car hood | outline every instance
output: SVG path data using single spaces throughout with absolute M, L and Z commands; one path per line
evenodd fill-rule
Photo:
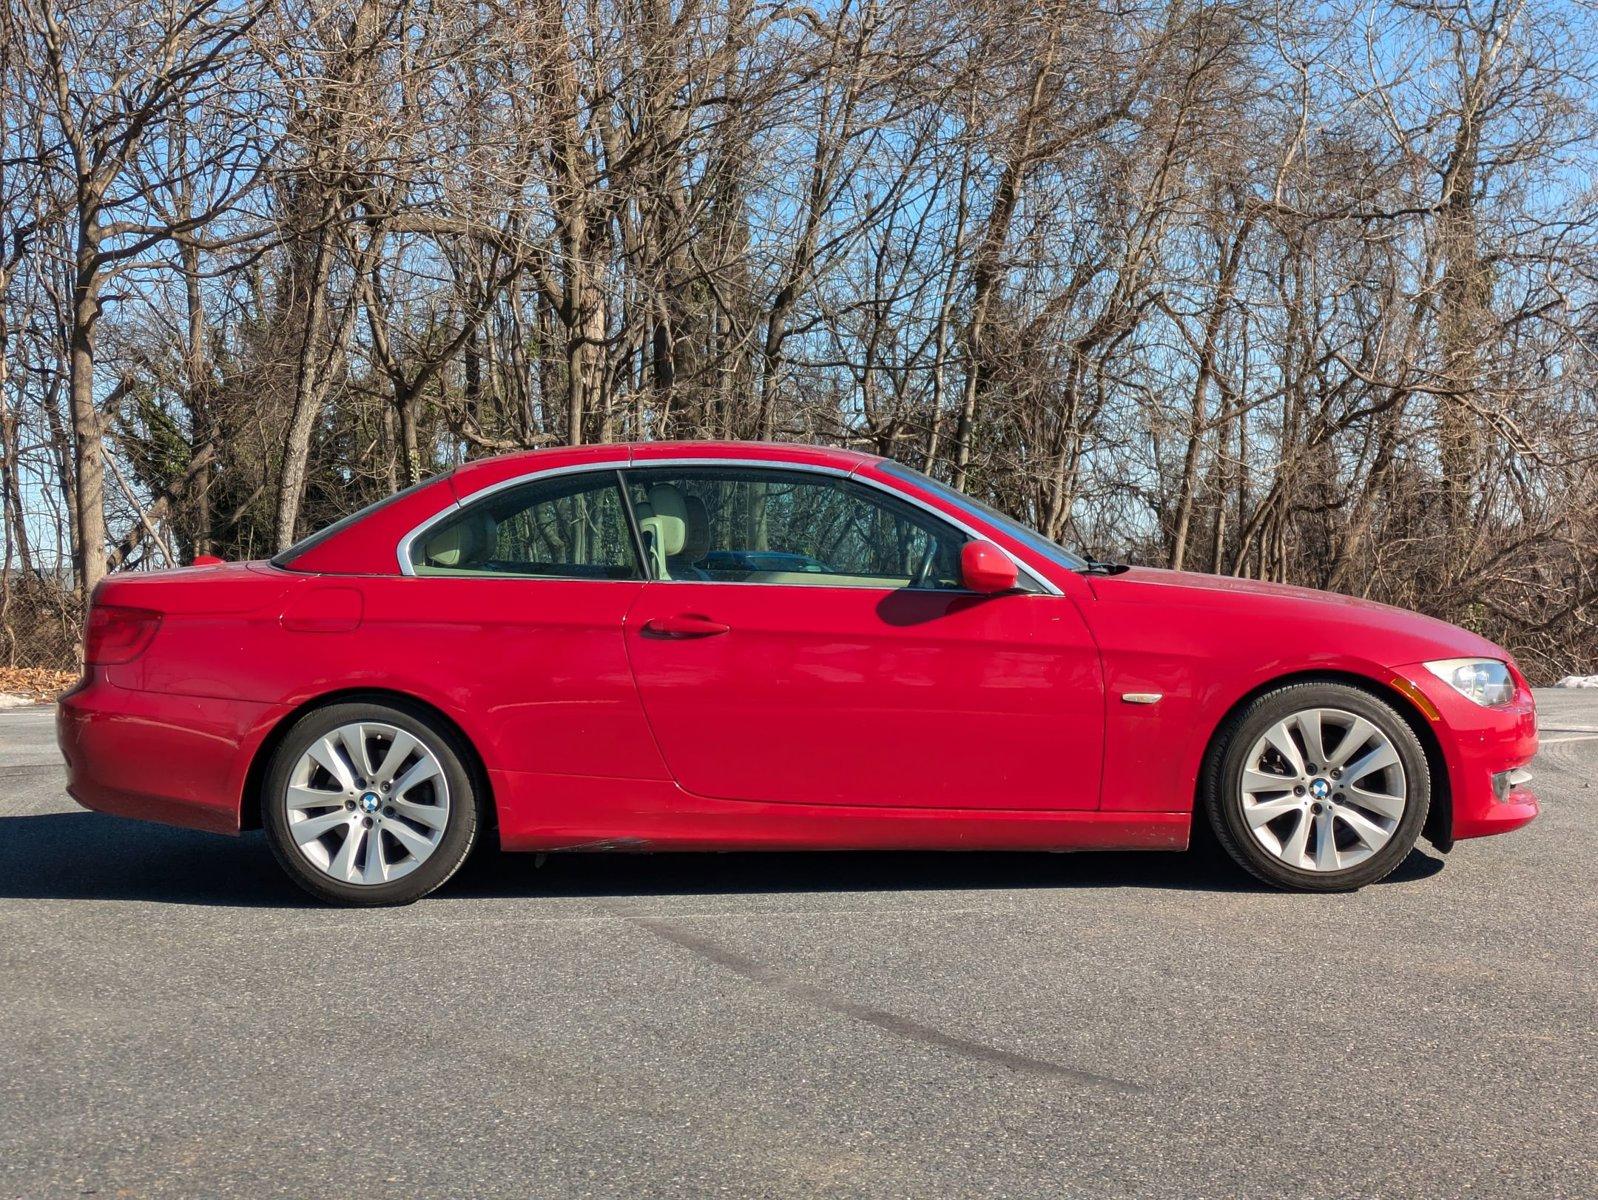
M 1380 632 L 1381 657 L 1389 666 L 1445 657 L 1481 656 L 1510 660 L 1510 655 L 1491 641 L 1452 624 L 1405 609 L 1336 593 L 1238 578 L 1133 566 L 1119 575 L 1088 577 L 1096 598 L 1107 603 L 1172 605 L 1189 610 L 1204 610 L 1240 618 L 1279 618 L 1312 622 L 1331 639 L 1343 633 L 1357 639 L 1351 650 L 1373 650 L 1369 635 Z

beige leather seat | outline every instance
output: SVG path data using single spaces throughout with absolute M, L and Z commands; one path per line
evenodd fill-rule
M 446 527 L 429 537 L 423 544 L 419 570 L 433 568 L 448 571 L 468 570 L 492 557 L 497 545 L 498 523 L 487 509 L 480 508 L 462 518 L 447 523 Z
M 696 565 L 711 549 L 711 535 L 707 509 L 702 499 L 693 495 L 683 495 L 685 510 L 685 535 L 683 544 L 678 553 L 668 559 L 668 567 L 674 579 L 707 580 L 711 577 Z
M 671 579 L 669 560 L 682 554 L 687 541 L 687 504 L 681 491 L 672 484 L 660 483 L 650 487 L 646 502 L 635 505 L 634 513 L 651 558 L 651 577 L 658 579 Z

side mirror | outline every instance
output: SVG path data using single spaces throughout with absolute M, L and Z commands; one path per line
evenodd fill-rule
M 998 546 L 988 541 L 976 540 L 964 544 L 961 549 L 961 577 L 964 587 L 974 592 L 985 594 L 997 594 L 1015 589 L 1018 581 L 1017 565 Z

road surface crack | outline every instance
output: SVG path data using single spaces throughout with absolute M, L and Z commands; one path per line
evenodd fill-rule
M 909 1018 L 841 997 L 691 932 L 672 922 L 633 916 L 632 923 L 658 937 L 753 982 L 899 1037 L 1020 1072 L 1063 1079 L 1078 1085 L 1121 1094 L 1136 1094 L 1142 1090 L 1121 1080 L 990 1045 L 940 1030 Z

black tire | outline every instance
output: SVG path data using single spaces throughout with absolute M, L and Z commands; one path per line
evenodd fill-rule
M 283 869 L 300 886 L 323 901 L 350 906 L 390 906 L 410 904 L 440 887 L 457 872 L 475 846 L 484 825 L 481 797 L 468 767 L 469 752 L 456 733 L 419 711 L 376 700 L 340 702 L 312 711 L 297 721 L 279 744 L 266 774 L 261 799 L 262 822 L 272 851 Z M 303 755 L 323 736 L 354 722 L 382 723 L 406 732 L 432 752 L 442 770 L 450 801 L 442 834 L 432 852 L 408 873 L 387 883 L 343 883 L 309 861 L 289 832 L 288 789 L 292 772 Z
M 1283 889 L 1316 892 L 1352 891 L 1386 877 L 1410 854 L 1424 826 L 1432 794 L 1428 758 L 1413 728 L 1389 703 L 1370 692 L 1354 686 L 1331 682 L 1289 684 L 1261 695 L 1230 718 L 1217 733 L 1200 776 L 1200 798 L 1218 842 L 1235 862 L 1264 882 Z M 1335 709 L 1363 718 L 1377 728 L 1397 751 L 1404 775 L 1405 806 L 1386 844 L 1362 861 L 1343 869 L 1309 870 L 1294 867 L 1265 848 L 1250 831 L 1243 812 L 1242 777 L 1250 751 L 1272 726 L 1296 713 L 1318 708 Z

